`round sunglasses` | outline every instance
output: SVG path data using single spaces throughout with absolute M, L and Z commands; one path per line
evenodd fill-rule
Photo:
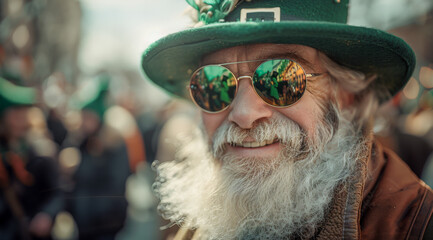
M 300 100 L 305 92 L 307 78 L 322 75 L 319 73 L 313 73 L 307 74 L 299 64 L 290 59 L 267 59 L 265 60 L 256 60 L 203 66 L 196 70 L 191 76 L 189 88 L 191 97 L 197 106 L 198 106 L 204 111 L 210 113 L 217 113 L 226 109 L 232 102 L 238 90 L 238 81 L 245 78 L 250 78 L 254 89 L 258 96 L 267 104 L 274 107 L 288 107 L 294 104 Z M 256 62 L 259 61 L 265 61 L 257 67 L 252 76 L 241 76 L 236 78 L 232 72 L 224 66 L 226 65 L 251 62 Z

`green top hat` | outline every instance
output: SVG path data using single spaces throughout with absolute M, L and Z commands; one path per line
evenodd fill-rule
M 374 85 L 382 101 L 386 100 L 400 90 L 410 78 L 415 66 L 415 56 L 411 48 L 400 38 L 376 29 L 347 25 L 348 0 L 250 0 L 245 1 L 223 0 L 205 0 L 203 6 L 199 6 L 192 0 L 187 0 L 199 13 L 199 19 L 204 26 L 189 29 L 169 35 L 153 43 L 144 53 L 142 59 L 142 68 L 149 79 L 169 92 L 175 95 L 188 98 L 189 94 L 186 87 L 192 72 L 198 68 L 201 58 L 205 55 L 220 49 L 241 45 L 258 43 L 299 44 L 316 48 L 341 65 L 369 74 L 376 74 L 377 78 Z
M 0 77 L 0 117 L 6 109 L 13 107 L 30 106 L 36 103 L 37 99 L 36 98 L 36 90 L 30 87 L 26 87 L 18 86 Z

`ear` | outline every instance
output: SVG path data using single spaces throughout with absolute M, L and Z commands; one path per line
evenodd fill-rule
M 344 109 L 350 107 L 354 102 L 355 98 L 355 94 L 348 91 L 344 89 L 340 88 L 338 92 L 337 100 L 339 105 L 341 109 Z

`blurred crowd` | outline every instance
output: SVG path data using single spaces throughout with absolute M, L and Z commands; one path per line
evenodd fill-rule
M 130 239 L 137 238 L 158 239 L 160 222 L 156 212 L 156 202 L 151 191 L 154 174 L 149 166 L 156 158 L 160 132 L 166 121 L 175 109 L 179 110 L 179 103 L 167 103 L 166 107 L 157 112 L 136 112 L 130 101 L 115 101 L 110 91 L 110 84 L 114 80 L 105 73 L 83 85 L 72 94 L 63 109 L 51 108 L 41 99 L 42 92 L 36 88 L 20 86 L 17 82 L 20 78 L 1 75 L 0 82 L 0 180 L 2 191 L 0 195 L 0 239 L 115 239 Z M 59 83 L 52 83 L 60 90 Z M 67 96 L 64 92 L 60 96 Z
M 153 161 L 168 161 L 173 159 L 180 140 L 195 130 L 197 114 L 190 104 L 177 99 L 163 98 L 153 99 L 157 104 L 142 96 L 145 88 L 151 87 L 145 80 L 138 69 L 131 69 L 107 67 L 89 74 L 80 72 L 77 62 L 77 53 L 79 48 L 82 8 L 80 1 L 34 0 L 1 0 L 0 6 L 0 239 L 161 239 L 166 237 L 163 220 L 157 214 L 157 201 L 151 192 L 155 173 L 151 168 Z M 375 131 L 385 145 L 395 150 L 426 183 L 433 187 L 433 43 L 433 11 L 430 10 L 407 21 L 402 25 L 389 30 L 409 43 L 416 52 L 418 64 L 413 77 L 401 93 L 382 107 Z

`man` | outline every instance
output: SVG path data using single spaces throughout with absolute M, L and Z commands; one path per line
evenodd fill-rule
M 58 170 L 56 162 L 51 158 L 40 153 L 46 152 L 42 137 L 28 136 L 30 129 L 29 108 L 36 103 L 36 91 L 32 88 L 17 86 L 0 77 L 0 195 L 0 239 L 51 239 L 51 231 L 54 218 L 63 206 L 63 198 L 58 183 Z
M 178 160 L 157 165 L 159 177 L 154 187 L 161 200 L 159 207 L 164 218 L 184 227 L 177 235 L 178 239 L 421 239 L 430 239 L 433 225 L 429 223 L 433 209 L 433 193 L 394 153 L 382 147 L 375 139 L 372 133 L 373 118 L 378 106 L 402 88 L 412 73 L 415 62 L 411 49 L 400 39 L 378 30 L 346 25 L 348 0 L 294 1 L 266 0 L 187 2 L 197 10 L 199 20 L 195 28 L 170 35 L 155 43 L 145 51 L 142 61 L 143 70 L 151 80 L 173 94 L 186 97 L 186 85 L 192 99 L 201 110 L 203 136 L 205 140 L 193 139 L 180 151 Z M 209 91 L 204 88 L 220 76 L 226 76 L 230 103 L 216 109 L 210 107 Z
M 114 239 L 117 233 L 124 227 L 127 211 L 127 202 L 125 198 L 126 183 L 127 179 L 133 172 L 138 162 L 131 159 L 134 155 L 130 154 L 128 144 L 122 137 L 121 133 L 106 121 L 110 115 L 110 121 L 121 122 L 124 112 L 117 111 L 117 114 L 110 114 L 112 110 L 112 105 L 110 98 L 109 86 L 111 77 L 104 74 L 99 77 L 85 88 L 77 92 L 75 100 L 76 107 L 81 110 L 81 124 L 78 131 L 71 132 L 65 142 L 65 150 L 75 146 L 80 152 L 79 163 L 75 172 L 70 177 L 74 187 L 68 193 L 67 209 L 75 219 L 79 233 L 79 239 L 90 240 Z M 138 160 L 144 161 L 144 157 Z

